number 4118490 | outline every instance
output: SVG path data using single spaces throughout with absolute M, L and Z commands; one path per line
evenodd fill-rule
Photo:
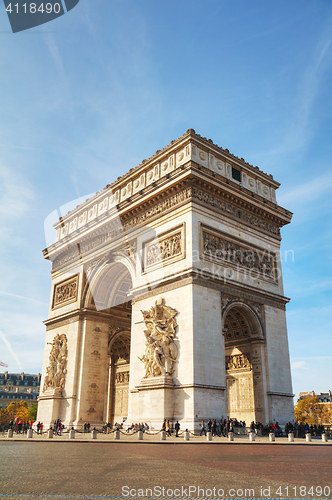
M 43 13 L 45 12 L 49 14 L 53 12 L 56 14 L 60 13 L 61 9 L 61 5 L 59 3 L 55 3 L 54 5 L 51 3 L 46 3 L 44 9 L 44 3 L 41 3 L 38 8 L 36 3 L 24 3 L 24 4 L 20 6 L 23 10 L 24 14 L 29 13 L 33 14 L 38 12 Z M 6 11 L 10 13 L 14 12 L 19 13 L 19 4 L 17 3 L 12 5 L 12 3 L 9 3 L 8 7 L 7 5 Z
M 294 492 L 294 497 L 299 496 L 303 497 L 314 496 L 319 497 L 321 496 L 326 497 L 330 496 L 330 487 L 328 486 L 323 487 L 321 486 L 312 487 L 300 486 L 289 487 L 287 486 L 282 488 L 281 486 L 276 490 L 276 495 L 284 496 L 284 491 L 286 491 L 287 498 L 290 495 L 293 495 Z

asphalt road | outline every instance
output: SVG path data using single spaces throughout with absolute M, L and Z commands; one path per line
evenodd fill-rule
M 223 443 L 216 446 L 208 443 L 172 443 L 70 442 L 4 441 L 0 443 L 0 497 L 14 500 L 39 497 L 75 499 L 80 498 L 184 498 L 188 499 L 223 498 L 270 498 L 332 499 L 332 446 L 296 446 L 253 444 L 241 444 Z

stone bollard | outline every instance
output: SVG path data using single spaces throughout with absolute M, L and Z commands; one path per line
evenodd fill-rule
M 189 441 L 190 437 L 189 435 L 189 431 L 185 431 L 184 436 L 184 440 Z
M 166 440 L 166 432 L 165 431 L 161 431 L 161 440 Z
M 8 429 L 7 438 L 13 438 L 13 433 L 12 429 Z
M 75 430 L 72 428 L 69 432 L 69 439 L 75 439 Z
M 311 442 L 311 435 L 312 434 L 308 433 L 306 435 L 306 442 Z
M 97 430 L 95 429 L 94 428 L 91 432 L 91 439 L 97 439 Z
M 139 430 L 141 431 L 138 431 L 138 440 L 143 440 L 143 431 Z
M 33 438 L 33 429 L 28 429 L 27 432 L 27 438 Z
M 208 441 L 212 441 L 212 432 L 207 432 L 206 436 L 206 440 Z
M 53 429 L 49 429 L 48 432 L 48 438 L 53 438 Z
M 290 442 L 294 442 L 294 433 L 292 432 L 291 431 L 288 435 L 288 441 Z
M 228 441 L 234 441 L 234 434 L 233 432 L 229 432 L 228 435 Z
M 322 437 L 322 442 L 328 442 L 327 434 L 325 433 L 323 433 L 321 437 Z
M 255 433 L 251 432 L 249 434 L 249 441 L 254 442 L 255 440 Z
M 269 441 L 271 442 L 275 442 L 275 435 L 272 431 L 270 434 L 269 432 Z
M 114 439 L 116 440 L 120 440 L 120 431 L 118 430 L 117 429 L 114 433 Z

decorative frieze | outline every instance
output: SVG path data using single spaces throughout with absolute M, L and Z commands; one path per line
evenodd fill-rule
M 124 371 L 126 372 L 117 372 L 116 375 L 115 383 L 118 384 L 129 384 L 129 371 Z
M 77 300 L 79 275 L 78 274 L 66 280 L 59 283 L 54 286 L 54 290 L 52 308 L 58 308 L 64 306 Z
M 157 268 L 156 267 L 164 266 L 185 257 L 184 247 L 184 224 L 180 227 L 176 228 L 153 239 L 143 244 L 144 265 L 143 263 L 144 272 Z
M 196 188 L 192 188 L 192 196 L 193 198 L 205 203 L 210 206 L 214 207 L 223 212 L 234 217 L 243 221 L 255 227 L 263 230 L 267 232 L 278 236 L 280 235 L 280 231 L 278 226 L 267 222 L 260 218 L 250 213 L 214 196 Z
M 186 201 L 194 199 L 204 203 L 225 213 L 235 218 L 267 232 L 273 235 L 280 236 L 280 231 L 278 226 L 270 223 L 257 216 L 253 215 L 241 208 L 240 209 L 234 205 L 194 187 L 188 187 L 182 191 L 158 203 L 156 203 L 148 210 L 143 212 L 137 216 L 125 222 L 124 227 L 143 225 L 149 220 Z
M 56 225 L 58 241 L 72 233 L 111 210 L 116 209 L 120 203 L 130 200 L 130 198 L 152 184 L 156 184 L 161 178 L 169 176 L 175 169 L 184 167 L 191 161 L 229 180 L 234 181 L 233 170 L 235 169 L 241 173 L 240 179 L 235 179 L 247 189 L 270 201 L 275 202 L 275 190 L 278 186 L 272 176 L 268 176 L 255 167 L 229 153 L 227 149 L 220 148 L 208 140 L 189 130 L 178 141 L 174 141 L 147 161 L 143 160 L 142 164 L 131 170 L 112 185 L 107 185 L 105 190 L 101 191 L 71 212 Z M 163 152 L 162 157 L 158 155 Z
M 126 227 L 141 225 L 143 225 L 149 220 L 165 212 L 171 208 L 175 207 L 182 203 L 191 199 L 191 188 L 187 188 L 176 194 L 165 199 L 158 203 L 154 203 L 152 207 L 148 210 L 144 211 L 137 216 L 127 221 L 124 225 Z
M 262 277 L 277 281 L 275 275 L 275 267 L 276 255 L 272 252 L 250 246 L 246 247 L 235 240 L 231 239 L 222 233 L 218 232 L 202 227 L 202 257 L 209 260 L 233 266 L 237 266 L 248 269 L 252 276 L 255 272 Z
M 227 371 L 234 370 L 251 370 L 252 368 L 249 358 L 249 354 L 236 354 L 238 355 L 234 355 L 226 356 L 225 361 L 226 365 L 226 369 Z
M 196 200 L 222 212 L 235 219 L 250 225 L 253 227 L 279 237 L 280 231 L 278 226 L 270 223 L 257 216 L 252 214 L 245 210 L 194 187 L 189 187 L 159 202 L 154 203 L 148 210 L 143 211 L 138 215 L 123 222 L 123 226 L 117 225 L 113 229 L 95 237 L 84 243 L 78 245 L 73 249 L 55 259 L 53 263 L 53 269 L 56 270 L 75 261 L 77 261 L 88 252 L 92 250 L 107 244 L 120 235 L 127 231 L 132 227 L 146 225 L 150 220 L 187 201 Z M 135 255 L 129 250 L 130 258 Z

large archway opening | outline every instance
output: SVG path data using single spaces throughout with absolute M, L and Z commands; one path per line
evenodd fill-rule
M 90 291 L 88 299 L 89 308 L 98 312 L 104 321 L 108 322 L 108 335 L 107 366 L 108 380 L 107 391 L 104 397 L 104 421 L 113 425 L 116 422 L 121 423 L 126 420 L 128 413 L 130 362 L 131 325 L 132 307 L 130 293 L 133 285 L 131 275 L 127 267 L 121 262 L 106 262 L 90 280 Z
M 264 408 L 262 388 L 262 367 L 261 344 L 263 341 L 263 337 L 261 329 L 257 319 L 251 311 L 247 308 L 236 305 L 227 312 L 224 323 L 225 339 L 225 356 L 227 399 L 227 414 L 229 418 L 237 419 L 239 421 L 245 421 L 247 426 L 253 421 L 260 421 L 264 419 Z

